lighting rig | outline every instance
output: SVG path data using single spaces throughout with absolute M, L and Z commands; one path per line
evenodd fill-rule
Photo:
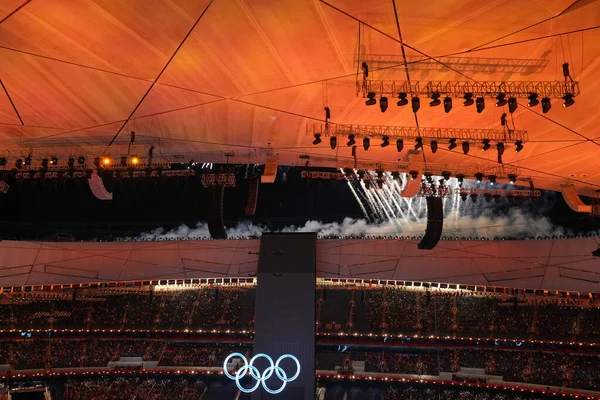
M 390 144 L 390 140 L 395 140 L 398 153 L 402 151 L 406 140 L 415 142 L 414 149 L 418 150 L 428 143 L 433 153 L 437 151 L 439 145 L 443 143 L 448 145 L 448 151 L 457 148 L 457 142 L 461 142 L 461 147 L 464 154 L 469 154 L 471 144 L 481 143 L 483 151 L 490 149 L 492 142 L 496 144 L 499 155 L 504 152 L 505 146 L 509 143 L 514 143 L 516 152 L 523 150 L 523 144 L 528 141 L 528 135 L 526 130 L 444 128 L 391 126 L 373 125 L 357 125 L 312 123 L 307 125 L 307 135 L 312 135 L 320 138 L 324 131 L 331 137 L 344 136 L 348 138 L 347 146 L 353 146 L 358 138 L 363 138 L 363 149 L 368 150 L 371 138 L 381 138 L 381 147 L 385 148 Z
M 579 83 L 571 78 L 567 62 L 563 66 L 564 81 L 485 81 L 481 82 L 467 81 L 430 81 L 424 82 L 416 81 L 374 80 L 365 80 L 357 84 L 357 88 L 367 100 L 365 104 L 369 106 L 377 103 L 377 98 L 385 100 L 386 107 L 381 109 L 382 113 L 387 109 L 387 98 L 399 98 L 397 105 L 401 107 L 411 103 L 413 112 L 417 112 L 420 107 L 420 97 L 430 98 L 429 106 L 434 107 L 441 105 L 440 97 L 444 96 L 443 104 L 446 114 L 452 110 L 452 99 L 463 99 L 462 105 L 466 107 L 476 105 L 477 114 L 483 112 L 486 106 L 486 99 L 494 99 L 496 108 L 508 105 L 509 113 L 517 111 L 519 98 L 528 99 L 527 107 L 534 107 L 538 105 L 541 99 L 543 113 L 547 113 L 551 108 L 551 99 L 559 99 L 563 101 L 563 107 L 571 107 L 575 102 L 574 98 L 580 94 Z

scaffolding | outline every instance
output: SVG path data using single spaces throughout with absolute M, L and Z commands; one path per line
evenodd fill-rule
M 385 136 L 391 139 L 399 139 L 414 140 L 419 137 L 425 142 L 454 139 L 461 141 L 481 141 L 485 139 L 498 143 L 501 142 L 505 143 L 519 141 L 526 143 L 528 139 L 527 131 L 506 129 L 502 130 L 494 129 L 473 129 L 451 128 L 413 127 L 370 125 L 350 125 L 327 123 L 313 123 L 307 125 L 307 135 L 322 134 L 329 136 L 343 136 L 354 135 L 355 138 L 366 137 L 377 137 L 381 138 Z
M 429 81 L 425 82 L 417 81 L 375 80 L 365 80 L 357 82 L 359 92 L 366 98 L 370 92 L 378 96 L 384 96 L 394 98 L 400 93 L 405 93 L 410 96 L 415 97 L 421 95 L 429 97 L 434 93 L 454 98 L 463 98 L 467 92 L 477 97 L 494 98 L 502 93 L 508 96 L 523 98 L 529 97 L 531 93 L 536 93 L 540 97 L 561 99 L 568 93 L 574 96 L 580 95 L 579 83 L 575 81 L 473 81 Z

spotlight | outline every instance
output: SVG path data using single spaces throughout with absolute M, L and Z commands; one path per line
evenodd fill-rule
M 48 167 L 49 160 L 47 158 L 43 158 L 45 159 L 42 159 L 41 164 L 41 168 L 43 169 L 47 169 Z
M 400 153 L 403 149 L 404 143 L 403 144 L 403 139 L 397 139 L 396 144 L 398 153 L 399 151 Z
M 68 158 L 68 165 L 69 169 L 73 169 L 74 168 L 75 160 L 73 157 L 69 157 L 71 158 Z
M 534 93 L 530 93 L 530 94 L 528 97 L 529 101 L 527 104 L 528 107 L 533 107 L 539 105 L 538 94 Z
M 375 92 L 369 92 L 367 95 L 368 100 L 364 103 L 368 106 L 371 106 L 376 104 L 377 102 L 375 98 L 376 94 Z
M 387 110 L 388 106 L 388 98 L 386 97 L 381 97 L 379 102 L 380 104 L 380 108 L 381 112 L 385 112 Z
M 468 141 L 466 141 L 462 143 L 462 149 L 464 154 L 467 155 L 469 153 L 470 145 Z
M 349 139 L 347 143 L 347 146 L 351 146 L 355 145 L 356 141 L 355 143 L 355 135 L 352 135 L 352 134 L 348 136 L 348 140 Z
M 432 153 L 436 153 L 438 149 L 438 142 L 436 140 L 432 140 L 430 143 L 430 146 Z
M 7 159 L 4 157 L 0 157 L 0 166 L 4 167 L 5 166 L 7 165 Z
M 551 102 L 550 98 L 546 97 L 543 97 L 541 101 L 542 107 L 542 111 L 543 113 L 547 113 L 551 108 Z
M 449 113 L 451 111 L 452 107 L 452 98 L 448 97 L 445 97 L 443 101 L 444 109 L 445 113 Z
M 127 157 L 125 156 L 121 156 L 120 161 L 121 166 L 126 167 L 127 165 Z
M 480 172 L 476 173 L 475 175 L 477 183 L 481 183 L 483 179 L 483 174 Z
M 575 102 L 574 98 L 573 100 L 573 96 L 571 93 L 567 93 L 563 96 L 564 104 L 563 102 L 563 107 L 568 107 L 572 106 Z
M 448 149 L 451 150 L 455 149 L 457 146 L 456 142 L 457 140 L 456 138 L 453 138 L 449 139 L 449 145 Z
M 472 202 L 476 202 L 478 198 L 478 195 L 476 194 L 471 194 L 470 197 L 472 201 Z
M 417 137 L 415 141 L 416 143 L 414 147 L 414 150 L 417 150 L 423 147 L 423 139 L 421 137 Z
M 381 147 L 384 148 L 388 146 L 389 146 L 389 137 L 387 136 L 383 136 L 382 139 Z
M 427 173 L 425 174 L 425 178 L 428 183 L 433 184 L 433 179 L 431 174 Z
M 452 174 L 448 171 L 444 171 L 443 170 L 442 175 L 445 181 L 448 181 L 450 179 L 451 175 Z
M 317 145 L 321 143 L 322 142 L 321 138 L 321 134 L 319 133 L 315 133 L 314 136 L 314 141 L 312 143 L 313 145 Z
M 107 156 L 103 157 L 102 161 L 103 165 L 107 166 L 111 163 L 111 159 Z
M 369 149 L 370 145 L 370 139 L 367 137 L 366 136 L 363 140 L 363 147 L 366 152 Z
M 135 165 L 137 165 L 139 162 L 139 158 L 137 156 L 133 156 L 131 159 L 131 163 Z
M 485 108 L 485 101 L 483 97 L 478 97 L 476 100 L 476 107 L 477 113 L 481 113 Z
M 503 142 L 498 142 L 496 146 L 497 148 L 499 158 L 500 157 L 504 154 L 505 147 Z
M 432 99 L 429 104 L 432 107 L 439 106 L 441 103 L 440 99 L 439 101 L 440 95 L 438 92 L 435 92 L 431 94 L 431 99 Z
M 27 156 L 25 159 L 25 164 L 26 166 L 30 166 L 32 161 L 31 156 Z
M 17 159 L 15 162 L 15 166 L 17 169 L 21 169 L 23 164 L 23 163 L 22 159 Z
M 457 178 L 459 185 L 460 186 L 462 187 L 464 180 L 464 175 L 462 174 L 457 174 Z
M 59 164 L 58 163 L 58 158 L 56 157 L 51 157 L 50 162 L 50 164 L 55 165 Z
M 77 162 L 78 160 L 78 164 L 80 165 L 83 165 L 85 162 L 85 157 L 83 156 L 79 156 Z
M 483 146 L 482 149 L 483 151 L 487 151 L 491 146 L 490 145 L 490 140 L 488 139 L 483 139 L 482 142 Z
M 506 105 L 507 103 L 506 98 L 505 100 L 506 95 L 503 93 L 499 93 L 496 97 L 496 104 L 495 102 L 496 107 L 501 107 Z
M 473 98 L 473 94 L 471 93 L 465 93 L 465 95 L 463 97 L 464 101 L 463 102 L 463 106 L 470 106 L 474 104 Z
M 337 145 L 337 138 L 335 136 L 331 136 L 333 137 L 330 137 L 330 145 L 331 149 L 335 149 Z
M 513 174 L 509 174 L 508 176 L 510 184 L 514 184 L 517 178 L 517 176 Z
M 413 97 L 411 100 L 412 110 L 415 114 L 420 108 L 420 101 L 419 97 Z
M 492 185 L 496 184 L 496 179 L 497 179 L 496 175 L 489 175 L 488 178 L 490 182 L 491 186 Z
M 492 194 L 490 193 L 484 193 L 484 197 L 486 201 L 486 202 L 490 202 L 492 199 Z
M 507 118 L 506 120 L 507 114 L 505 113 L 504 112 L 501 116 L 500 123 L 501 121 L 501 126 L 506 126 L 507 124 Z
M 413 180 L 417 179 L 418 175 L 418 171 L 413 170 L 409 172 L 411 176 L 411 180 Z
M 510 113 L 514 113 L 518 107 L 518 105 L 517 101 L 515 97 L 510 97 L 508 100 L 508 108 Z
M 515 143 L 516 148 L 515 149 L 516 152 L 520 152 L 523 148 L 523 142 L 521 140 L 517 140 Z
M 407 95 L 406 93 L 402 92 L 401 91 L 398 95 L 399 100 L 397 103 L 398 106 L 404 106 L 408 104 Z

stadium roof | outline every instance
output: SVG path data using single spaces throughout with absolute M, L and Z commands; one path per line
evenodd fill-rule
M 314 147 L 306 124 L 324 119 L 324 106 L 330 107 L 332 123 L 416 126 L 415 117 L 409 107 L 397 108 L 392 98 L 389 111 L 382 113 L 378 107 L 366 107 L 356 88 L 358 60 L 369 61 L 371 79 L 406 80 L 399 41 L 400 27 L 409 63 L 425 56 L 457 55 L 453 58 L 446 57 L 408 65 L 411 80 L 488 81 L 550 81 L 563 79 L 561 64 L 569 61 L 571 74 L 580 84 L 581 93 L 573 107 L 563 108 L 557 99 L 548 113 L 525 107 L 523 99 L 513 116 L 515 128 L 528 130 L 529 141 L 519 154 L 508 147 L 503 162 L 521 167 L 521 175 L 533 178 L 536 187 L 558 190 L 561 183 L 574 182 L 580 194 L 590 195 L 600 187 L 599 149 L 600 29 L 600 2 L 589 0 L 466 1 L 452 4 L 440 0 L 425 2 L 396 2 L 397 18 L 392 1 L 325 0 L 197 1 L 179 0 L 131 1 L 3 0 L 0 5 L 0 78 L 9 96 L 0 91 L 0 147 L 29 146 L 106 145 L 123 128 L 115 143 L 128 143 L 130 130 L 136 130 L 138 143 L 157 144 L 166 152 L 184 154 L 195 151 L 223 153 L 232 150 L 240 163 L 255 160 L 269 148 L 280 154 L 280 164 L 297 165 L 301 154 L 323 155 L 322 162 L 335 165 L 334 157 L 349 159 L 352 151 L 343 144 L 331 151 L 326 140 Z M 473 107 L 462 107 L 458 99 L 450 113 L 427 105 L 428 99 L 423 99 L 418 118 L 420 126 L 458 128 L 500 128 L 500 112 L 489 98 L 485 111 L 478 115 Z M 436 155 L 425 149 L 427 162 L 456 163 L 496 162 L 495 151 L 482 152 L 473 147 L 468 156 L 442 145 Z M 395 161 L 406 158 L 406 150 L 399 156 L 395 148 L 380 148 L 376 142 L 368 152 L 358 149 L 358 159 Z M 360 20 L 360 58 L 357 53 Z

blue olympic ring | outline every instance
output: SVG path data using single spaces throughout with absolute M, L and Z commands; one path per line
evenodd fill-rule
M 271 394 L 277 394 L 282 392 L 288 382 L 294 381 L 300 375 L 300 364 L 298 359 L 294 356 L 290 354 L 285 354 L 279 357 L 275 363 L 273 361 L 271 357 L 263 353 L 259 353 L 253 356 L 249 363 L 246 357 L 240 353 L 232 353 L 225 358 L 223 365 L 223 370 L 225 375 L 230 379 L 235 380 L 237 388 L 244 393 L 250 393 L 255 391 L 261 383 L 265 391 Z M 280 362 L 287 358 L 292 360 L 296 363 L 297 369 L 296 373 L 289 379 L 284 370 L 279 366 Z M 234 375 L 230 374 L 227 368 L 228 361 L 235 357 L 241 358 L 244 364 Z M 281 387 L 275 390 L 267 387 L 266 382 L 274 373 L 282 382 Z M 261 375 L 257 368 L 252 364 L 259 358 L 265 358 L 270 364 Z M 240 380 L 245 377 L 247 373 L 256 380 L 256 384 L 250 388 L 245 388 L 241 385 Z

